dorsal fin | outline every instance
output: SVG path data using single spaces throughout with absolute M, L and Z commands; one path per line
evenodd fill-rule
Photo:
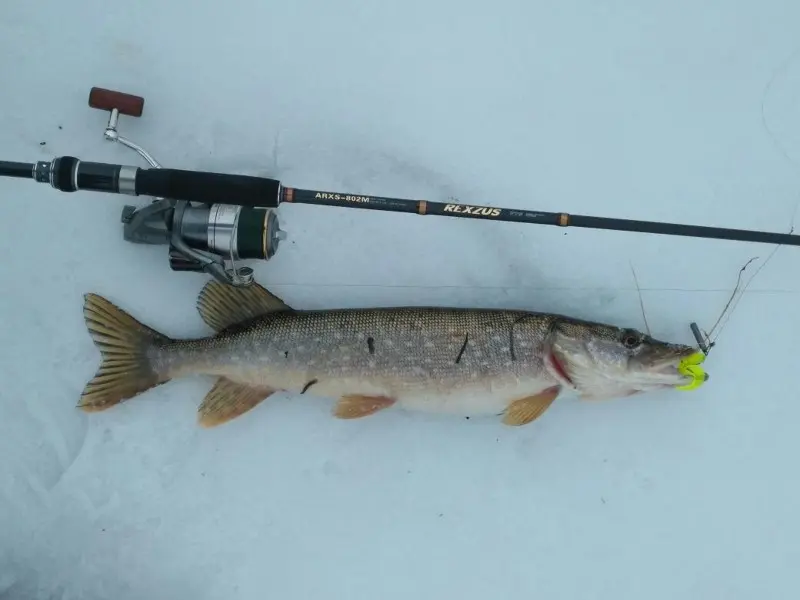
M 282 300 L 255 282 L 246 287 L 238 287 L 222 283 L 216 280 L 211 280 L 204 287 L 197 298 L 197 308 L 204 322 L 218 332 L 230 326 L 270 313 L 278 311 L 291 310 Z

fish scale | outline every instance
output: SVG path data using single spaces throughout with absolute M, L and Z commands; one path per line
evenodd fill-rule
M 444 379 L 461 379 L 473 373 L 492 374 L 507 372 L 520 375 L 544 367 L 540 356 L 528 350 L 543 343 L 550 320 L 546 317 L 525 319 L 515 324 L 524 314 L 518 312 L 426 309 L 384 309 L 278 314 L 256 319 L 249 323 L 244 333 L 237 330 L 223 331 L 217 337 L 176 343 L 164 349 L 174 365 L 185 363 L 187 369 L 195 359 L 205 364 L 236 365 L 248 360 L 254 367 L 283 365 L 291 369 L 305 369 L 313 376 L 332 376 L 354 372 L 375 377 L 393 376 Z M 515 353 L 511 352 L 512 334 Z

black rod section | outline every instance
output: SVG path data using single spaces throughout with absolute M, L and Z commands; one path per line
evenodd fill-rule
M 407 199 L 333 192 L 327 192 L 287 187 L 281 188 L 280 202 L 289 202 L 327 206 L 338 206 L 395 212 L 418 213 L 418 201 Z
M 135 181 L 135 191 L 137 195 L 149 195 L 178 200 L 183 200 L 207 203 L 216 203 L 235 204 L 248 207 L 278 207 L 280 182 L 275 179 L 243 175 L 188 170 L 151 168 L 137 170 Z
M 281 202 L 331 206 L 431 215 L 525 223 L 566 227 L 578 227 L 716 239 L 721 239 L 771 244 L 800 246 L 800 235 L 682 224 L 590 216 L 551 212 L 524 210 L 495 207 L 362 195 L 284 187 L 281 192 Z
M 0 176 L 23 178 L 33 178 L 33 174 L 34 164 L 32 163 L 15 162 L 7 161 L 0 161 Z
M 761 243 L 788 245 L 800 245 L 800 236 L 788 234 L 726 228 L 633 220 L 576 215 L 568 215 L 570 226 L 586 228 L 597 228 L 624 231 L 631 231 L 681 236 L 732 240 Z

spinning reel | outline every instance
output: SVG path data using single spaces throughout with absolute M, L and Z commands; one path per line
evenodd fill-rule
M 106 140 L 118 143 L 134 151 L 150 165 L 151 169 L 84 161 L 68 156 L 58 157 L 49 162 L 39 160 L 36 164 L 0 162 L 0 175 L 31 178 L 65 192 L 83 190 L 132 195 L 150 195 L 155 197 L 151 203 L 141 208 L 125 204 L 121 215 L 124 239 L 133 243 L 169 245 L 169 264 L 174 271 L 206 272 L 226 284 L 246 286 L 253 282 L 253 269 L 239 264 L 245 259 L 271 259 L 286 234 L 280 229 L 278 218 L 273 208 L 279 204 L 280 183 L 274 180 L 246 176 L 166 169 L 145 149 L 120 134 L 118 128 L 120 115 L 141 117 L 144 105 L 143 97 L 95 87 L 91 89 L 88 101 L 90 107 L 110 112 L 104 135 Z

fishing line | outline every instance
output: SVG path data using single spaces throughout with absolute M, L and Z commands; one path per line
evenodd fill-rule
M 634 279 L 637 291 L 643 318 L 646 329 L 648 336 L 651 336 L 651 331 L 647 319 L 641 290 L 638 281 L 632 262 L 629 262 Z
M 758 257 L 753 257 L 746 262 L 740 269 L 738 273 L 736 286 L 735 286 L 732 294 L 714 325 L 709 332 L 705 332 L 707 338 L 709 341 L 713 333 L 729 309 L 740 288 L 742 276 L 749 265 L 754 261 L 758 259 Z M 713 345 L 714 341 L 710 343 Z M 752 281 L 752 277 L 751 279 L 748 281 Z M 740 294 L 739 298 L 741 298 Z
M 745 285 L 732 307 L 720 330 L 714 340 L 708 346 L 709 349 L 716 344 L 716 341 L 729 321 L 738 304 L 749 286 L 759 273 L 773 257 L 781 246 L 779 243 L 772 251 L 768 257 L 756 271 Z M 800 198 L 795 205 L 792 217 L 792 223 L 789 229 L 790 236 L 794 232 L 797 213 L 800 208 Z M 736 293 L 736 287 L 732 296 L 714 327 L 712 329 L 712 333 L 730 305 Z M 737 288 L 739 287 L 741 276 L 744 271 L 755 258 L 753 258 L 744 265 L 740 271 L 737 280 Z
M 750 285 L 760 272 L 774 256 L 781 246 L 779 243 L 771 252 L 765 261 L 761 264 L 747 281 L 743 287 L 741 287 L 741 280 L 744 273 L 751 263 L 759 258 L 755 257 L 748 260 L 740 269 L 738 273 L 736 285 L 732 294 L 710 332 L 703 331 L 705 339 L 701 344 L 701 335 L 695 323 L 692 324 L 692 330 L 703 352 L 708 355 L 711 348 L 715 346 L 720 335 L 727 325 L 736 308 Z M 723 319 L 722 325 L 713 340 L 710 339 L 714 331 L 720 324 Z M 791 226 L 789 234 L 793 233 L 795 226 Z M 800 206 L 800 201 L 796 206 L 795 213 Z
M 742 289 L 738 297 L 732 306 L 722 326 L 716 336 L 713 343 L 715 344 L 731 317 L 741 299 L 749 286 L 759 273 L 767 264 L 772 258 L 777 251 L 779 247 L 775 247 L 768 257 L 758 268 Z

